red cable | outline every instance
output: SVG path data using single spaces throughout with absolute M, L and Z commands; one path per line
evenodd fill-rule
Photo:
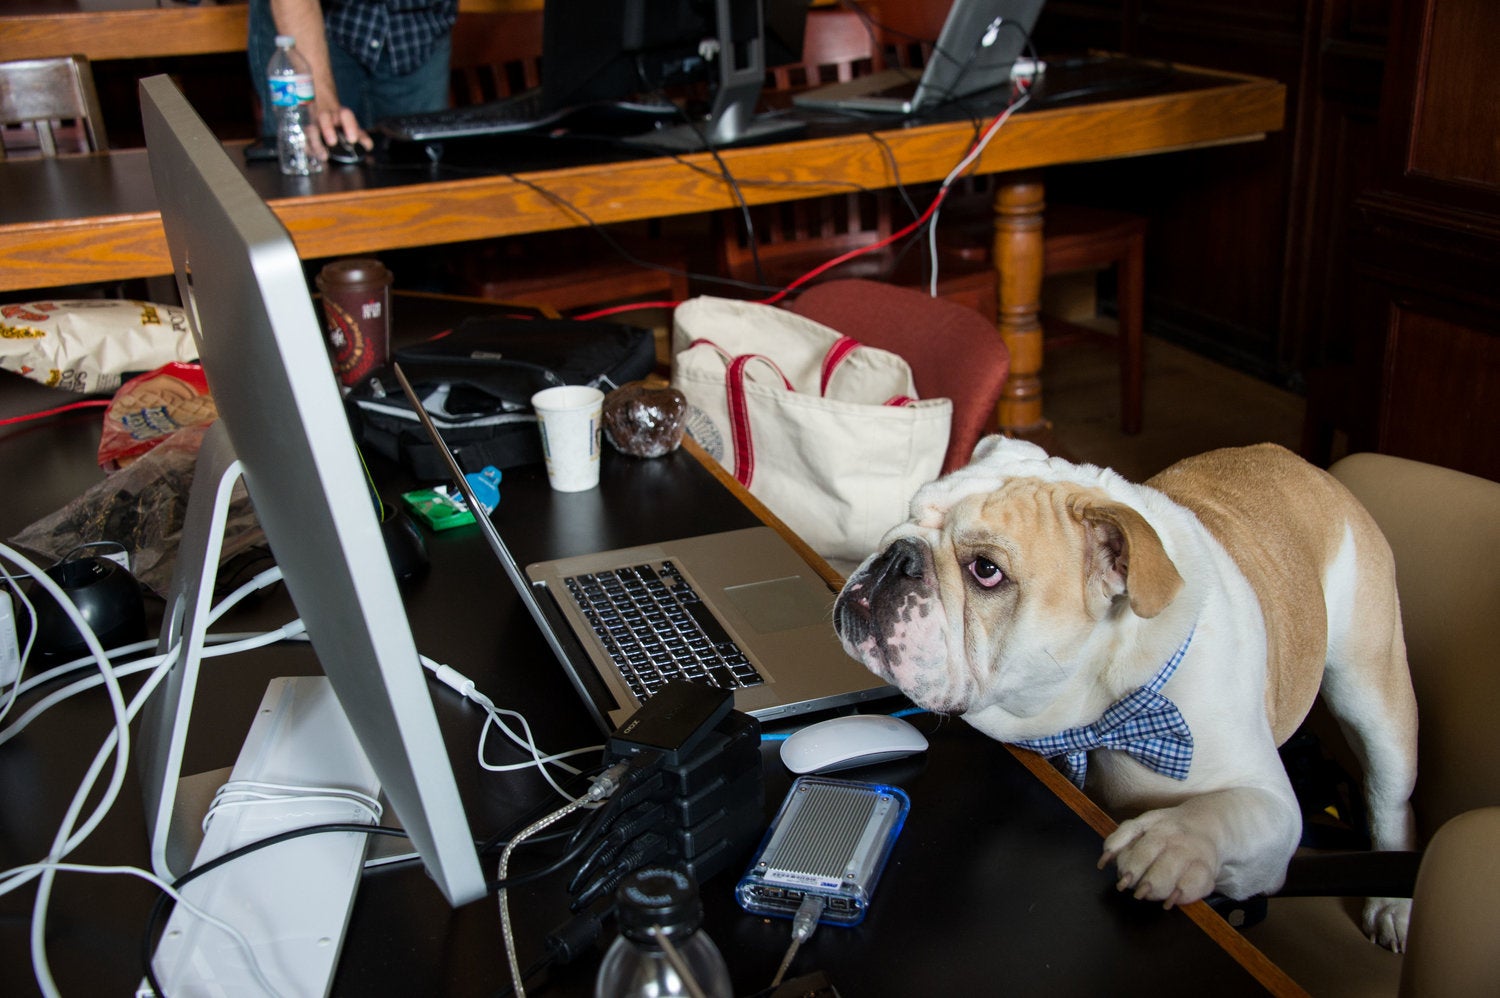
M 99 399 L 97 400 L 82 400 L 43 411 L 0 419 L 0 426 L 8 425 L 45 418 L 72 410 L 83 408 L 108 407 L 110 400 Z
M 923 225 L 936 211 L 946 197 L 950 188 L 946 184 L 939 189 L 937 194 L 921 216 L 889 236 L 871 245 L 851 250 L 819 265 L 794 280 L 779 291 L 755 303 L 775 304 L 802 285 L 828 270 L 849 260 L 885 247 L 905 237 Z M 672 301 L 658 301 L 618 305 L 575 316 L 576 320 L 590 320 L 624 312 L 652 308 L 674 308 L 680 302 Z M 1003 112 L 995 117 L 966 151 L 960 162 L 989 139 L 990 134 L 1007 119 L 1007 114 Z

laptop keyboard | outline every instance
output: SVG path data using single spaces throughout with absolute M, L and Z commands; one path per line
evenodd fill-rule
M 671 561 L 665 561 L 598 573 L 567 577 L 565 586 L 610 656 L 632 693 L 643 701 L 673 678 L 704 680 L 726 689 L 760 685 L 763 679 Z

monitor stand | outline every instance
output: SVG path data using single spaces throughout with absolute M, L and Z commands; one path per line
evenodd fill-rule
M 744 63 L 739 65 L 740 49 L 733 41 L 731 0 L 715 0 L 718 35 L 718 54 L 719 79 L 710 113 L 704 120 L 658 129 L 624 139 L 625 145 L 670 153 L 681 153 L 762 142 L 791 136 L 805 128 L 803 122 L 754 116 L 754 112 L 765 78 L 762 4 L 757 0 L 757 36 L 743 44 Z
M 220 811 L 202 832 L 201 823 L 225 770 L 181 779 L 182 760 L 210 617 L 213 590 L 231 498 L 243 471 L 221 423 L 208 429 L 200 447 L 158 651 L 180 646 L 179 656 L 142 714 L 141 771 L 154 873 L 170 882 L 187 870 L 192 853 L 196 866 L 236 848 L 292 828 L 327 822 L 373 824 L 375 815 L 337 792 Z M 183 897 L 237 929 L 256 956 L 252 965 L 240 941 L 177 906 L 157 946 L 152 967 L 168 994 L 214 991 L 254 993 L 264 989 L 260 974 L 281 994 L 327 994 L 362 871 L 368 836 L 358 831 L 307 835 L 240 858 L 183 886 Z M 379 794 L 379 782 L 325 676 L 301 676 L 273 679 L 255 716 L 230 777 L 235 780 L 351 791 L 372 798 Z

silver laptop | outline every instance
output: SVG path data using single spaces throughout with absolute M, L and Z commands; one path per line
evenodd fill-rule
M 807 562 L 772 527 L 760 526 L 530 564 L 522 570 L 490 516 L 478 515 L 479 528 L 602 729 L 614 730 L 669 679 L 684 678 L 734 689 L 735 708 L 767 720 L 889 696 L 896 692 L 845 653 L 834 634 L 831 612 L 834 596 Z M 470 508 L 481 509 L 471 486 L 397 364 L 394 372 Z
M 955 0 L 924 69 L 896 68 L 794 94 L 793 103 L 799 107 L 907 115 L 960 98 L 999 93 L 1009 81 L 1014 63 L 1026 47 L 1044 0 Z

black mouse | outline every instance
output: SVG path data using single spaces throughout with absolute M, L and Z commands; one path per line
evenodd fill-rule
M 364 161 L 369 152 L 366 148 L 340 131 L 338 142 L 328 148 L 328 158 L 331 162 L 342 165 L 357 165 Z
M 403 511 L 386 504 L 383 508 L 381 530 L 396 579 L 402 585 L 411 583 L 425 576 L 429 568 L 429 560 L 424 539 L 413 520 Z
M 47 574 L 65 591 L 106 649 L 142 640 L 146 637 L 145 602 L 141 586 L 128 570 L 115 561 L 101 557 L 84 557 L 64 561 L 47 569 Z M 88 654 L 88 648 L 81 633 L 57 602 L 40 585 L 33 582 L 27 593 L 36 613 L 36 651 L 45 658 L 66 659 Z

